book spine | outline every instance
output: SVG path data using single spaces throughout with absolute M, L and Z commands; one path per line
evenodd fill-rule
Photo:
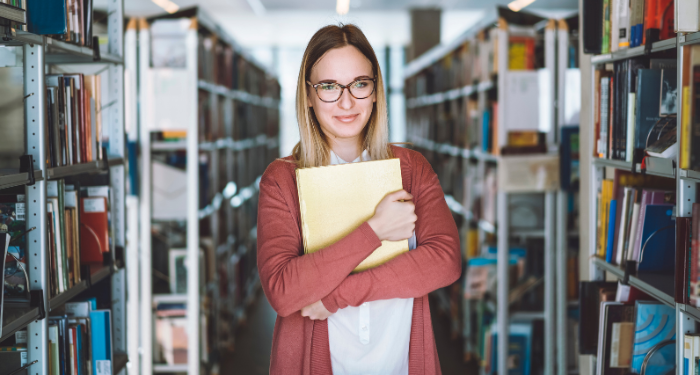
M 602 48 L 601 53 L 604 54 L 610 53 L 610 42 L 611 20 L 611 3 L 610 5 L 611 0 L 604 0 L 603 5 L 603 17 Z
M 610 77 L 603 77 L 601 81 L 600 108 L 600 141 L 598 147 L 601 158 L 609 158 L 608 150 L 609 124 L 609 114 L 610 102 L 609 98 L 610 92 Z
M 606 245 L 606 262 L 613 263 L 614 247 L 615 229 L 615 225 L 617 213 L 617 200 L 614 199 L 610 201 L 608 220 L 607 244 Z
M 688 117 L 692 124 L 690 131 L 690 139 L 685 142 L 689 144 L 689 149 L 690 159 L 688 165 L 688 169 L 700 170 L 700 110 L 698 110 L 700 103 L 700 65 L 696 65 L 692 67 L 692 91 L 686 94 L 691 97 L 689 102 L 693 104 L 688 113 L 683 115 Z M 684 96 L 686 93 L 684 90 Z
M 627 103 L 628 103 L 627 113 L 626 136 L 626 156 L 624 160 L 627 162 L 633 162 L 634 146 L 635 123 L 636 103 L 636 93 L 630 92 L 628 95 Z

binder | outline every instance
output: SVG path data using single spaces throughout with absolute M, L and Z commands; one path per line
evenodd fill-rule
M 378 203 L 388 194 L 402 189 L 400 159 L 385 160 L 351 163 L 321 167 L 297 169 L 296 172 L 299 197 L 303 240 L 305 253 L 312 253 L 333 244 L 346 236 L 373 216 Z M 353 271 L 360 272 L 380 265 L 400 254 L 409 250 L 408 240 L 394 242 L 390 241 L 382 241 L 382 246 L 377 249 Z

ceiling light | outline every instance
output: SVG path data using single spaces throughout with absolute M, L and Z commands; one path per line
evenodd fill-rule
M 517 12 L 521 10 L 534 2 L 536 0 L 515 0 L 508 4 L 508 8 L 509 8 L 513 11 Z
M 162 8 L 167 12 L 171 14 L 175 13 L 179 10 L 179 6 L 171 1 L 169 0 L 152 0 L 155 4 Z
M 339 15 L 344 15 L 348 13 L 349 12 L 350 0 L 337 0 L 336 11 Z
M 252 9 L 255 15 L 260 16 L 264 15 L 266 13 L 266 9 L 260 0 L 247 0 L 247 1 L 249 5 Z

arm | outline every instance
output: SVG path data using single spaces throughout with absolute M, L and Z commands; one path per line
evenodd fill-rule
M 416 236 L 419 242 L 417 248 L 401 255 L 380 266 L 361 273 L 350 275 L 331 293 L 321 300 L 328 311 L 335 313 L 340 307 L 357 306 L 370 301 L 397 298 L 414 298 L 423 296 L 432 291 L 451 284 L 458 279 L 461 273 L 461 258 L 457 228 L 445 201 L 443 192 L 436 175 L 425 159 L 420 157 L 413 181 L 421 182 L 414 191 L 417 218 L 416 227 Z
M 311 254 L 301 255 L 303 246 L 298 225 L 281 193 L 281 189 L 272 176 L 264 176 L 260 184 L 260 193 L 258 213 L 258 268 L 263 289 L 273 309 L 283 317 L 299 311 L 305 306 L 317 301 L 332 291 L 368 256 L 382 244 L 366 222 L 350 234 L 333 245 Z

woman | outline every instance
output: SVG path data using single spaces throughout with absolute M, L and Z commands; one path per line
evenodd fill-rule
M 451 284 L 459 278 L 461 265 L 457 228 L 447 206 L 437 177 L 424 157 L 413 151 L 389 145 L 386 109 L 383 82 L 377 58 L 363 33 L 353 25 L 323 27 L 313 36 L 304 54 L 298 80 L 297 97 L 297 115 L 301 138 L 290 157 L 272 162 L 261 179 L 258 224 L 258 268 L 264 292 L 278 315 L 273 336 L 270 374 L 342 374 L 412 375 L 441 373 L 433 336 L 427 293 Z M 343 239 L 315 253 L 304 255 L 300 224 L 299 203 L 294 169 L 364 160 L 378 160 L 399 157 L 404 190 L 387 195 L 376 208 L 375 215 Z M 415 248 L 378 267 L 356 274 L 350 273 L 385 240 L 397 241 L 410 238 Z

